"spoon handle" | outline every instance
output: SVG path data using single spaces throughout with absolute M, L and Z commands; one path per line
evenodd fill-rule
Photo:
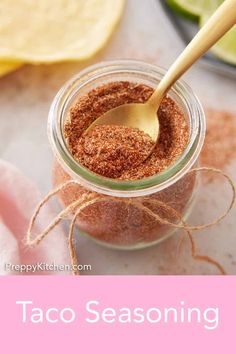
M 196 61 L 211 47 L 236 23 L 236 0 L 225 0 L 222 4 L 209 19 L 192 40 L 169 69 L 150 98 L 148 103 L 155 108 L 159 107 L 160 101 L 164 95 L 169 89 L 192 65 Z

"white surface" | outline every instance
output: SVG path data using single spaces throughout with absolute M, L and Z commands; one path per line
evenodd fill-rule
M 54 96 L 61 85 L 81 68 L 93 63 L 103 60 L 123 58 L 130 58 L 142 60 L 166 67 L 170 65 L 183 48 L 183 44 L 164 15 L 160 5 L 157 0 L 128 0 L 124 16 L 119 27 L 107 46 L 96 58 L 83 64 L 74 63 L 45 66 L 26 66 L 0 80 L 0 105 L 1 109 L 0 150 L 1 157 L 15 165 L 36 182 L 43 194 L 47 193 L 51 186 L 51 168 L 52 156 L 46 133 L 46 124 L 49 107 Z M 178 257 L 176 253 L 177 237 L 173 237 L 160 245 L 143 251 L 128 252 L 114 251 L 99 246 L 90 240 L 80 237 L 78 244 L 80 263 L 92 264 L 92 274 L 217 274 L 216 268 L 204 263 L 195 262 L 191 259 L 188 241 L 185 242 Z M 235 210 L 219 226 L 194 234 L 200 252 L 215 258 L 224 265 L 228 273 L 236 274 L 236 253 Z M 236 82 L 205 70 L 196 65 L 184 78 L 206 106 L 235 110 L 235 96 Z M 200 191 L 202 196 L 196 206 L 190 221 L 194 223 L 200 223 L 219 213 L 218 206 L 227 195 L 222 189 L 222 185 L 217 182 L 209 188 L 209 185 Z M 226 168 L 232 173 L 236 165 Z

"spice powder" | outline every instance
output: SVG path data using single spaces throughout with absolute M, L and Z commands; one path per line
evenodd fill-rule
M 164 98 L 158 112 L 160 128 L 160 133 L 159 138 L 154 150 L 149 158 L 143 161 L 150 151 L 153 145 L 151 138 L 143 132 L 137 129 L 127 127 L 113 126 L 98 126 L 88 132 L 84 132 L 93 121 L 109 110 L 123 104 L 130 103 L 143 103 L 149 98 L 154 89 L 144 85 L 127 82 L 113 82 L 101 86 L 91 91 L 80 99 L 71 109 L 69 117 L 65 125 L 65 136 L 67 139 L 69 149 L 76 160 L 92 171 L 106 177 L 130 180 L 141 179 L 158 173 L 164 170 L 173 163 L 180 156 L 187 144 L 189 137 L 189 130 L 187 122 L 182 112 L 175 102 L 169 97 Z
M 149 136 L 137 129 L 126 127 L 104 125 L 85 132 L 92 122 L 107 111 L 122 104 L 144 102 L 151 96 L 153 90 L 150 86 L 123 81 L 118 82 L 111 82 L 95 88 L 80 98 L 72 107 L 65 123 L 64 131 L 69 150 L 78 162 L 95 173 L 105 177 L 123 180 L 139 180 L 156 174 L 164 170 L 175 162 L 178 157 L 182 154 L 189 140 L 189 128 L 187 120 L 178 105 L 169 97 L 164 98 L 158 112 L 160 131 L 159 139 L 151 155 L 144 160 L 151 148 L 153 143 Z M 128 206 L 119 198 L 111 198 L 107 197 L 107 201 L 100 202 L 86 207 L 79 217 L 77 222 L 81 230 L 100 241 L 125 248 L 138 247 L 152 243 L 165 236 L 173 230 L 168 226 L 161 224 L 144 211 L 137 209 L 132 203 Z M 176 217 L 163 208 L 150 202 L 155 199 L 168 204 L 178 212 L 183 214 L 190 203 L 195 185 L 195 175 L 186 175 L 174 184 L 162 191 L 153 194 L 142 200 L 143 204 L 147 206 L 155 213 L 162 217 L 173 221 Z M 65 191 L 60 191 L 60 198 L 65 207 L 76 200 L 84 193 L 90 193 L 83 186 L 69 186 Z M 53 176 L 53 184 L 58 185 L 71 178 L 56 161 Z

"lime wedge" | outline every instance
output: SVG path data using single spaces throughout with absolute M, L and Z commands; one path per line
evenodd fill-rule
M 212 0 L 167 0 L 168 5 L 176 12 L 190 19 L 196 20 L 197 19 L 204 13 L 209 10 L 208 9 L 209 3 Z
M 225 34 L 211 49 L 211 52 L 216 56 L 222 60 L 231 64 L 236 65 L 236 24 L 232 29 Z M 201 18 L 200 19 L 200 26 L 203 26 L 211 15 L 216 9 L 224 0 L 210 0 L 210 6 L 206 12 L 202 14 Z

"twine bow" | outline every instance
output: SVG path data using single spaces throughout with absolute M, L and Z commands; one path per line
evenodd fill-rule
M 51 191 L 45 196 L 36 208 L 34 213 L 31 219 L 26 237 L 26 245 L 31 246 L 37 245 L 59 224 L 61 220 L 72 217 L 69 229 L 68 241 L 73 274 L 77 275 L 78 273 L 77 269 L 78 261 L 75 249 L 74 238 L 74 228 L 78 217 L 85 208 L 94 204 L 106 201 L 119 200 L 128 205 L 131 205 L 145 212 L 150 216 L 161 224 L 184 230 L 189 238 L 191 245 L 191 252 L 192 256 L 195 260 L 208 262 L 217 267 L 221 274 L 226 274 L 224 269 L 216 260 L 204 255 L 197 255 L 196 246 L 192 235 L 192 231 L 196 231 L 208 228 L 217 224 L 228 215 L 234 204 L 236 196 L 236 188 L 231 178 L 225 173 L 217 169 L 205 167 L 201 167 L 199 168 L 195 168 L 189 171 L 188 174 L 196 172 L 213 172 L 221 175 L 226 179 L 232 190 L 232 197 L 228 206 L 224 212 L 219 217 L 208 223 L 200 225 L 190 225 L 182 219 L 183 218 L 179 212 L 166 203 L 159 200 L 148 197 L 132 198 L 120 198 L 100 195 L 96 193 L 87 191 L 82 194 L 81 197 L 64 208 L 41 233 L 33 237 L 32 232 L 38 215 L 43 206 L 53 197 L 66 188 L 73 185 L 81 185 L 77 180 L 69 180 Z M 146 205 L 144 205 L 145 202 L 159 207 L 177 217 L 177 223 L 173 222 L 162 217 L 153 211 Z

